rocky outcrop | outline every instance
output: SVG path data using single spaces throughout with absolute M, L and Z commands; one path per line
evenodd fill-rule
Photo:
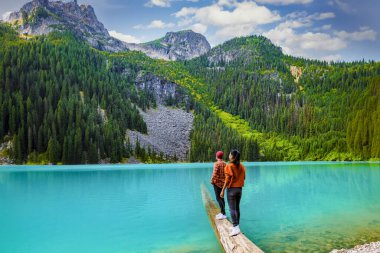
M 209 63 L 211 66 L 213 65 L 217 66 L 221 64 L 223 65 L 231 62 L 238 58 L 251 58 L 252 56 L 252 51 L 248 50 L 233 49 L 233 50 L 226 51 L 222 48 L 220 47 L 215 49 L 214 49 L 211 54 L 209 54 L 207 58 Z
M 194 58 L 204 54 L 208 52 L 211 48 L 210 44 L 204 36 L 198 33 L 196 33 L 190 30 L 184 30 L 186 31 L 172 32 L 168 32 L 164 37 L 154 41 L 146 43 L 140 44 L 127 44 L 127 47 L 131 50 L 140 51 L 144 53 L 150 57 L 155 58 L 169 60 L 186 60 Z
M 193 122 L 193 114 L 184 109 L 189 108 L 189 99 L 187 95 L 181 87 L 174 83 L 160 78 L 150 73 L 140 71 L 137 76 L 135 82 L 136 87 L 141 90 L 153 94 L 157 107 L 149 110 L 145 112 L 140 110 L 142 116 L 147 125 L 148 130 L 146 135 L 135 131 L 128 131 L 127 133 L 133 148 L 138 140 L 140 145 L 147 150 L 148 146 L 158 154 L 162 153 L 172 159 L 175 157 L 181 161 L 187 161 L 190 148 L 190 134 Z M 174 105 L 178 108 L 173 108 Z
M 13 149 L 12 148 L 12 142 L 10 141 L 9 141 L 2 143 L 0 146 L 0 165 L 8 165 L 15 164 L 13 160 L 8 156 L 9 150 Z
M 54 30 L 70 30 L 77 36 L 86 40 L 91 46 L 100 50 L 113 51 L 111 52 L 127 50 L 124 43 L 110 36 L 107 30 L 101 22 L 99 22 L 91 5 L 78 5 L 76 1 L 68 2 L 41 0 L 34 0 L 27 3 L 18 11 L 11 13 L 4 21 L 12 24 L 21 34 L 36 35 L 48 34 Z
M 8 157 L 1 157 L 0 155 L 0 165 L 11 165 L 15 164 L 13 160 L 12 160 Z
M 140 145 L 147 150 L 148 146 L 158 154 L 162 153 L 172 159 L 175 157 L 182 161 L 187 161 L 190 148 L 190 134 L 193 122 L 193 116 L 192 114 L 180 109 L 171 108 L 158 105 L 157 109 L 151 109 L 146 112 L 140 111 L 143 118 L 147 125 L 148 130 L 146 135 L 135 131 L 127 131 L 132 147 L 135 147 L 137 140 L 139 141 Z
M 152 94 L 157 104 L 167 106 L 180 106 L 187 107 L 189 102 L 189 98 L 181 87 L 174 83 L 160 78 L 150 73 L 145 73 L 144 71 L 140 71 L 137 76 L 135 82 L 136 87 L 139 89 Z
M 359 245 L 351 249 L 338 249 L 340 250 L 334 249 L 336 250 L 331 251 L 331 253 L 380 253 L 380 242 L 372 242 L 372 243 L 361 245 Z
M 291 65 L 290 68 L 291 73 L 294 78 L 295 78 L 294 81 L 294 82 L 298 84 L 299 83 L 299 79 L 302 75 L 303 71 L 302 73 L 302 68 L 300 67 L 295 66 Z
M 132 156 L 128 159 L 127 164 L 140 164 L 141 162 L 133 156 Z

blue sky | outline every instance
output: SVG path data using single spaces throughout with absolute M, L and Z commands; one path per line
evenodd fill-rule
M 187 29 L 191 29 L 206 36 L 212 47 L 234 37 L 255 34 L 261 34 L 271 39 L 273 43 L 282 47 L 284 52 L 288 54 L 310 58 L 345 61 L 368 59 L 380 61 L 380 24 L 378 14 L 380 7 L 380 0 L 374 0 L 246 0 L 100 0 L 78 0 L 78 4 L 92 4 L 99 19 L 113 36 L 128 42 L 145 42 L 164 36 L 166 32 Z M 22 0 L 7 0 L 0 3 L 0 13 L 17 10 L 28 1 Z

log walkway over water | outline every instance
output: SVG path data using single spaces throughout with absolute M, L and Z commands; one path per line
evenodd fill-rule
M 231 237 L 229 235 L 229 231 L 232 226 L 231 222 L 226 219 L 220 220 L 215 220 L 215 215 L 221 211 L 215 202 L 211 197 L 209 192 L 204 184 L 202 184 L 201 189 L 202 197 L 206 210 L 208 216 L 213 229 L 221 245 L 226 253 L 263 253 L 263 251 L 259 248 L 242 233 L 238 235 Z

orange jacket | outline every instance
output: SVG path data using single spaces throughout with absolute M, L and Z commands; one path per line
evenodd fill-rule
M 226 178 L 226 181 L 230 183 L 226 186 L 229 188 L 234 187 L 242 187 L 244 186 L 245 174 L 246 169 L 245 169 L 244 165 L 240 163 L 239 169 L 235 164 L 232 163 L 229 163 L 225 168 L 224 170 Z

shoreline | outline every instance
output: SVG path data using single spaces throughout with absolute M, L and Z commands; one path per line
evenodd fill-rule
M 378 242 L 373 242 L 361 245 L 358 245 L 353 248 L 349 249 L 335 249 L 330 252 L 331 253 L 380 253 L 380 241 L 376 241 Z
M 70 166 L 93 165 L 134 165 L 138 164 L 143 165 L 176 164 L 211 164 L 215 161 L 196 161 L 192 162 L 188 161 L 166 161 L 162 163 L 144 163 L 142 162 L 138 163 L 132 162 L 134 163 L 125 162 L 111 163 L 104 160 L 98 163 L 94 164 L 87 163 L 79 164 L 65 164 L 59 163 L 55 164 L 43 163 L 25 163 L 21 164 L 11 163 L 4 163 L 0 158 L 0 166 Z M 318 161 L 305 160 L 305 161 L 299 160 L 301 161 L 242 161 L 242 163 L 250 165 L 254 164 L 262 166 L 269 166 L 278 165 L 276 166 L 284 165 L 288 165 L 290 164 L 295 165 L 306 164 L 310 165 L 319 164 L 332 164 L 332 163 L 344 165 L 345 164 L 380 164 L 380 160 L 353 161 L 326 161 L 322 160 Z

